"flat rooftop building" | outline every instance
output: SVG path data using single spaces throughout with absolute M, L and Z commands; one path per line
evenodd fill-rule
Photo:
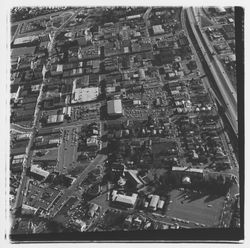
M 122 106 L 121 99 L 114 99 L 116 100 L 111 100 L 107 102 L 107 109 L 108 115 L 122 115 L 123 111 L 122 110 Z
M 172 171 L 182 172 L 186 172 L 195 173 L 203 174 L 203 169 L 193 168 L 183 167 L 179 167 L 173 166 L 172 169 Z
M 31 46 L 33 47 L 25 47 L 15 48 L 11 50 L 11 55 L 12 59 L 14 57 L 20 57 L 24 56 L 33 55 L 35 52 L 36 46 Z
M 87 102 L 96 100 L 99 94 L 99 87 L 88 87 L 86 88 L 78 88 L 74 89 L 73 96 L 72 100 L 70 101 L 73 103 Z
M 153 210 L 156 210 L 158 203 L 160 199 L 161 198 L 157 195 L 153 195 L 149 204 L 149 208 Z
M 32 164 L 30 169 L 30 173 L 31 172 L 38 175 L 43 177 L 46 178 L 49 176 L 50 172 L 47 171 L 42 169 L 38 164 Z
M 162 25 L 155 25 L 154 24 L 153 29 L 154 34 L 160 34 L 164 33 L 164 28 L 163 30 Z
M 112 193 L 112 201 L 117 204 L 121 205 L 125 207 L 131 208 L 134 207 L 138 196 L 138 194 L 134 193 L 133 192 L 132 196 L 131 196 L 120 194 L 119 195 L 115 189 Z
M 18 45 L 30 43 L 34 41 L 34 40 L 38 40 L 38 36 L 25 36 L 27 37 L 23 37 L 17 38 L 15 39 L 13 44 L 16 45 Z

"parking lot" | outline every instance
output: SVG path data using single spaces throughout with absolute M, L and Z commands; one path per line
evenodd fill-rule
M 79 173 L 82 171 L 79 167 L 81 166 L 85 168 L 89 163 L 81 163 L 77 161 L 78 154 L 77 150 L 78 144 L 78 132 L 80 132 L 80 127 L 67 127 L 69 128 L 62 129 L 62 142 L 59 148 L 58 153 L 58 170 L 63 173 L 72 171 L 76 168 L 78 168 Z

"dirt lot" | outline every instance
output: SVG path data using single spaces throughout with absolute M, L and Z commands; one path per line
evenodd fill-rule
M 207 227 L 214 227 L 219 224 L 219 220 L 221 213 L 223 207 L 224 197 L 219 197 L 219 198 L 211 196 L 206 195 L 202 193 L 196 193 L 192 192 L 188 194 L 190 196 L 184 200 L 186 194 L 184 191 L 174 190 L 170 194 L 170 201 L 167 212 L 166 214 L 170 217 L 173 217 L 190 221 L 190 226 L 194 227 L 195 223 L 203 224 Z

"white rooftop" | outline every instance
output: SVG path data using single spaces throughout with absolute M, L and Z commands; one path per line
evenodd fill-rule
M 122 106 L 121 99 L 114 99 L 116 100 L 111 100 L 107 102 L 108 114 L 122 114 Z
M 99 95 L 99 88 L 97 87 L 89 87 L 85 88 L 75 88 L 73 92 L 72 92 L 73 94 L 72 103 L 85 102 L 96 100 L 98 95 Z
M 45 177 L 45 178 L 49 176 L 50 173 L 48 171 L 44 170 L 40 167 L 39 166 L 38 164 L 32 164 L 31 167 L 30 171 L 41 176 Z
M 199 173 L 203 173 L 203 169 L 193 168 L 183 167 L 179 167 L 173 166 L 172 169 L 172 171 L 183 171 L 192 172 Z

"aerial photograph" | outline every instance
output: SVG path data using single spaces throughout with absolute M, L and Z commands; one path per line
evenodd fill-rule
M 181 239 L 185 233 L 199 234 L 224 231 L 233 234 L 243 230 L 242 207 L 243 167 L 240 142 L 241 130 L 238 126 L 238 105 L 239 89 L 244 82 L 239 78 L 236 57 L 238 33 L 236 7 L 194 7 L 143 6 L 137 7 L 104 6 L 100 7 L 69 6 L 45 7 L 12 7 L 10 13 L 10 100 L 10 146 L 8 158 L 8 193 L 9 236 L 12 241 L 41 240 L 125 240 L 162 239 Z

